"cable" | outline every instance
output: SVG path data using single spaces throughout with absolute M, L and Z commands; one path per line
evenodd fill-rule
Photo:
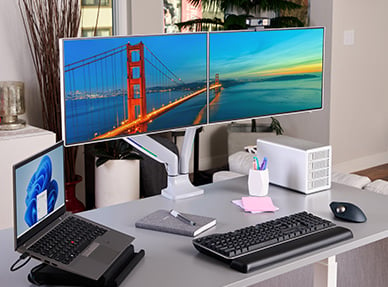
M 11 269 L 9 270 L 13 272 L 18 270 L 26 265 L 31 259 L 31 257 L 27 254 L 29 253 L 23 253 L 17 260 L 15 263 L 14 262 L 10 268 Z M 25 262 L 18 266 L 16 266 L 19 262 L 27 258 L 28 256 L 28 258 Z

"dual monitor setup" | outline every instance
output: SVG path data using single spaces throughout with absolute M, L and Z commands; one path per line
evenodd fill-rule
M 91 143 L 121 138 L 167 166 L 168 185 L 161 195 L 171 199 L 179 199 L 201 194 L 202 190 L 191 185 L 188 178 L 190 152 L 196 128 L 207 125 L 256 118 L 318 110 L 323 109 L 324 27 L 310 27 L 306 28 L 272 29 L 254 31 L 229 31 L 111 37 L 60 39 L 63 140 L 67 146 Z M 185 128 L 186 132 L 180 158 L 147 135 L 154 133 L 175 130 Z
M 239 120 L 309 111 L 322 110 L 323 104 L 324 27 L 270 30 L 199 33 L 99 38 L 60 39 L 63 137 L 65 145 L 70 146 L 118 139 L 122 139 L 166 165 L 168 177 L 168 187 L 162 191 L 162 195 L 170 199 L 180 199 L 202 194 L 202 190 L 192 185 L 188 179 L 190 153 L 196 128 L 217 123 L 226 123 Z M 46 282 L 75 282 L 90 286 L 99 286 L 103 283 L 121 282 L 144 255 L 144 251 L 134 252 L 131 236 L 103 227 L 103 233 L 89 245 L 71 240 L 59 239 L 71 252 L 47 253 L 43 247 L 35 243 L 40 236 L 50 235 L 48 230 L 68 216 L 65 205 L 64 148 L 62 142 L 15 165 L 13 170 L 14 180 L 14 217 L 15 249 L 22 253 L 20 260 L 29 255 L 45 262 L 30 272 L 29 281 L 35 284 Z M 175 154 L 151 138 L 148 134 L 186 128 L 183 145 L 179 159 Z M 16 270 L 25 264 L 15 267 L 19 260 L 10 269 Z M 88 246 L 84 251 L 77 248 Z

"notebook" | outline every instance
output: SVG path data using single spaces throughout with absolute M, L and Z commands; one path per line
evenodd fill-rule
M 15 250 L 21 253 L 26 253 L 32 257 L 57 268 L 83 276 L 97 281 L 129 245 L 135 238 L 66 211 L 65 200 L 64 155 L 64 147 L 61 141 L 49 148 L 13 166 L 14 220 L 14 242 Z M 53 247 L 48 246 L 48 251 L 43 252 L 41 247 L 37 252 L 38 239 L 53 233 L 59 235 L 57 231 L 49 232 L 69 219 L 74 219 L 80 224 L 87 224 L 92 229 L 103 230 L 100 233 L 88 230 L 88 234 L 95 234 L 95 239 L 90 243 L 77 243 L 84 242 L 65 233 L 69 238 L 59 240 L 64 246 L 58 249 L 64 254 L 68 255 L 67 247 L 77 246 L 79 253 L 65 262 L 59 255 L 53 255 Z M 70 224 L 74 226 L 75 222 Z
M 215 218 L 191 214 L 185 213 L 181 213 L 184 217 L 196 224 L 192 225 L 179 219 L 170 214 L 170 211 L 161 209 L 154 212 L 144 217 L 136 222 L 135 225 L 136 227 L 177 234 L 194 237 L 215 225 L 216 225 L 216 220 Z

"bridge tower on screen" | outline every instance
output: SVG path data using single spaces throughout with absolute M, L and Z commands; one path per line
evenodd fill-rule
M 144 53 L 144 45 L 141 41 L 139 44 L 131 45 L 129 42 L 127 45 L 127 92 L 128 122 L 131 122 L 144 116 L 147 114 L 146 105 L 146 85 L 145 76 Z M 147 124 L 144 124 L 137 126 L 136 130 L 130 132 L 143 132 L 147 130 Z
M 220 82 L 219 81 L 219 74 L 217 74 L 219 73 L 215 74 L 215 84 L 217 87 L 215 89 L 215 95 L 219 95 L 218 94 L 220 90 L 220 88 L 218 86 Z

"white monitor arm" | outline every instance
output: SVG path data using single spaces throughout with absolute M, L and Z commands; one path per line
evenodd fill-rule
M 203 194 L 203 190 L 192 185 L 189 178 L 189 164 L 195 135 L 197 127 L 188 127 L 186 129 L 180 157 L 170 150 L 158 142 L 147 135 L 141 135 L 124 138 L 125 141 L 157 161 L 165 165 L 168 177 L 167 182 L 167 187 L 161 192 L 164 197 L 175 200 L 176 199 L 182 199 Z

